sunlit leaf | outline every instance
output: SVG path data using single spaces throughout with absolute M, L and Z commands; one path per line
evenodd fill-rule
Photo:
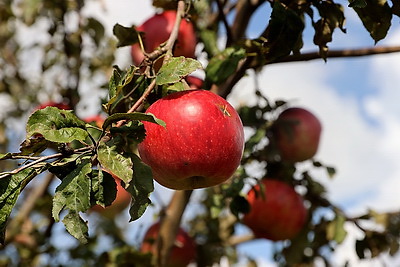
M 84 212 L 90 208 L 90 180 L 88 175 L 91 171 L 91 164 L 90 159 L 84 159 L 78 163 L 75 169 L 62 180 L 61 184 L 57 188 L 53 200 L 53 208 L 52 213 L 55 220 L 59 222 L 59 215 L 62 210 L 67 209 L 74 212 Z
M 329 223 L 327 227 L 327 239 L 329 240 L 333 240 L 340 244 L 344 241 L 347 235 L 347 231 L 344 229 L 344 225 L 346 221 L 346 219 L 343 215 L 337 214 L 334 220 Z
M 66 110 L 61 110 L 55 107 L 46 107 L 46 108 L 38 110 L 31 115 L 28 120 L 27 125 L 27 138 L 35 134 L 41 134 L 46 139 L 53 142 L 64 143 L 71 142 L 75 140 L 83 141 L 87 138 L 88 134 L 85 128 L 85 123 L 73 114 L 72 111 Z
M 194 59 L 182 57 L 173 57 L 168 60 L 160 69 L 157 75 L 156 80 L 156 84 L 159 85 L 170 84 L 179 82 L 183 78 L 198 69 L 203 68 L 200 62 Z
M 133 175 L 133 163 L 130 157 L 122 154 L 122 149 L 120 146 L 124 145 L 119 142 L 116 138 L 108 142 L 100 142 L 98 149 L 98 160 L 103 168 L 108 172 L 118 177 L 127 184 L 131 182 Z

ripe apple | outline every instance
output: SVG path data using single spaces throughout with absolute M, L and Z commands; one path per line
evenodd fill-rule
M 71 109 L 71 108 L 68 104 L 61 102 L 48 101 L 48 102 L 43 103 L 39 105 L 39 106 L 34 109 L 37 110 L 43 109 L 49 106 L 54 107 L 56 107 L 60 109 L 67 110 Z
M 204 81 L 201 79 L 195 76 L 190 75 L 186 77 L 186 81 L 191 89 L 202 89 Z
M 303 108 L 293 107 L 285 110 L 280 114 L 272 128 L 273 139 L 280 154 L 281 160 L 289 162 L 300 162 L 311 158 L 317 153 L 322 127 L 320 121 L 315 115 Z
M 167 41 L 172 31 L 176 17 L 176 11 L 165 11 L 150 18 L 137 28 L 138 31 L 144 32 L 143 44 L 146 52 L 149 53 L 153 51 L 163 43 Z M 185 20 L 182 20 L 180 26 L 177 40 L 173 52 L 174 56 L 182 56 L 191 58 L 195 58 L 195 49 L 197 41 L 194 29 L 191 23 Z M 131 56 L 134 64 L 137 66 L 143 61 L 144 55 L 138 43 L 131 46 Z M 162 60 L 160 60 L 156 66 L 156 70 L 160 69 Z
M 202 90 L 188 90 L 171 94 L 157 101 L 150 106 L 147 111 L 166 123 L 166 127 L 143 121 L 146 132 L 146 136 L 143 142 L 138 145 L 139 153 L 144 163 L 150 166 L 155 180 L 165 187 L 178 190 L 186 190 L 213 186 L 221 183 L 230 178 L 240 164 L 244 146 L 244 135 L 242 123 L 235 109 L 224 99 L 210 91 Z
M 196 258 L 196 245 L 193 239 L 181 228 L 179 228 L 175 241 L 174 245 L 172 248 L 170 256 L 167 263 L 167 266 L 176 267 L 186 267 L 190 263 Z M 149 252 L 156 256 L 158 249 L 157 251 L 156 239 L 157 241 L 160 225 L 159 221 L 150 227 L 147 231 L 144 237 L 143 242 L 141 246 L 141 252 Z
M 99 205 L 97 205 L 93 206 L 90 210 L 98 213 L 107 218 L 113 218 L 122 211 L 126 208 L 127 208 L 130 203 L 131 199 L 131 194 L 127 191 L 125 190 L 121 184 L 121 180 L 117 177 L 114 175 L 112 175 L 115 180 L 117 187 L 116 186 L 117 192 L 116 197 L 112 204 L 106 207 L 105 208 Z
M 248 226 L 254 233 L 257 238 L 264 238 L 275 241 L 280 240 L 290 239 L 296 236 L 301 230 L 305 223 L 307 215 L 307 211 L 304 205 L 302 197 L 289 185 L 281 181 L 273 179 L 262 179 L 262 183 L 265 189 L 264 194 L 260 191 L 260 186 L 258 185 L 248 192 L 247 199 L 250 205 L 250 212 L 244 215 L 243 220 L 244 224 Z

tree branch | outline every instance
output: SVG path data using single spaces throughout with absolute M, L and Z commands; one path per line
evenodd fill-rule
M 328 58 L 336 58 L 355 57 L 359 57 L 373 55 L 393 53 L 400 52 L 400 46 L 379 46 L 381 47 L 363 48 L 356 49 L 334 50 L 330 50 L 326 53 Z M 311 52 L 297 55 L 291 55 L 276 61 L 267 64 L 285 63 L 292 62 L 304 61 L 308 61 L 322 58 L 319 52 Z
M 161 218 L 159 235 L 157 241 L 158 254 L 156 258 L 157 258 L 157 266 L 166 266 L 171 250 L 173 246 L 180 226 L 180 222 L 185 209 L 190 199 L 190 197 L 193 191 L 191 190 L 185 190 L 181 191 L 175 191 L 169 204 Z
M 31 192 L 25 200 L 17 215 L 13 218 L 9 224 L 7 233 L 6 238 L 6 243 L 13 239 L 19 232 L 22 224 L 27 218 L 34 207 L 37 201 L 44 193 L 50 184 L 54 177 L 54 174 L 48 173 L 45 177 L 42 183 L 36 186 Z

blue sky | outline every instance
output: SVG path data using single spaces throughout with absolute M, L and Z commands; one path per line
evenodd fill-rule
M 327 64 L 320 59 L 305 63 L 281 64 L 265 68 L 258 77 L 260 86 L 265 94 L 272 99 L 281 99 L 290 100 L 292 104 L 308 108 L 318 116 L 323 124 L 323 134 L 317 159 L 336 167 L 338 172 L 334 180 L 330 180 L 325 173 L 317 170 L 313 173 L 328 187 L 330 199 L 351 214 L 357 214 L 371 208 L 384 211 L 400 208 L 400 200 L 397 192 L 400 187 L 400 168 L 396 160 L 400 158 L 400 106 L 397 101 L 400 99 L 398 71 L 400 64 L 400 55 L 385 55 L 366 58 L 348 59 L 330 59 Z M 110 0 L 102 1 L 103 7 L 96 1 L 90 1 L 86 9 L 86 13 L 96 15 L 107 24 L 107 32 L 111 34 L 113 24 L 118 23 L 125 25 L 140 24 L 154 12 L 150 1 Z M 362 28 L 354 12 L 348 11 L 347 35 L 337 30 L 333 43 L 328 44 L 330 48 L 356 48 L 374 45 L 367 32 Z M 378 262 L 358 262 L 350 247 L 352 239 L 359 234 L 351 225 L 347 225 L 350 232 L 350 237 L 334 256 L 335 262 L 339 264 L 345 259 L 350 259 L 352 266 L 380 266 Z M 248 93 L 254 90 L 253 75 L 250 71 L 249 77 L 240 81 L 228 99 L 234 104 L 246 103 L 251 104 L 254 99 Z M 268 256 L 272 243 L 264 240 L 259 240 L 253 243 L 243 244 L 240 248 L 241 252 L 260 259 L 267 266 L 272 266 Z M 397 17 L 387 39 L 378 44 L 400 44 L 400 32 L 399 21 Z M 132 240 L 136 235 L 137 225 L 146 224 L 154 219 L 154 211 L 150 210 L 136 222 L 126 226 L 132 229 L 131 234 Z M 255 34 L 259 31 L 260 23 L 270 13 L 261 10 L 251 25 L 249 34 Z M 129 48 L 122 48 L 118 53 L 117 64 L 123 67 L 130 64 Z M 317 49 L 312 43 L 311 31 L 306 31 L 306 50 L 311 51 Z M 157 186 L 157 193 L 166 200 L 172 192 Z M 308 163 L 298 166 L 306 169 Z M 195 208 L 192 203 L 188 208 Z M 244 227 L 239 231 L 247 231 Z M 248 90 L 239 90 L 244 87 Z

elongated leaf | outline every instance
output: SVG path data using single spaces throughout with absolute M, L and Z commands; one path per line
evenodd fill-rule
M 91 171 L 91 163 L 89 157 L 79 162 L 74 170 L 63 179 L 61 184 L 56 188 L 56 192 L 53 199 L 53 216 L 56 221 L 59 221 L 59 216 L 60 212 L 64 209 L 68 209 L 74 212 L 84 212 L 90 208 L 90 180 L 88 175 Z
M 103 125 L 103 129 L 105 129 L 114 122 L 116 122 L 122 120 L 142 121 L 146 121 L 158 124 L 164 127 L 166 126 L 165 122 L 155 117 L 153 114 L 149 113 L 134 112 L 132 113 L 116 113 L 110 116 L 104 121 Z
M 200 62 L 194 59 L 182 57 L 173 57 L 169 59 L 167 63 L 162 66 L 157 75 L 156 80 L 156 84 L 159 85 L 170 84 L 178 82 L 184 77 L 188 75 L 198 69 L 203 68 Z
M 12 210 L 23 188 L 29 180 L 38 174 L 36 170 L 28 168 L 16 174 L 6 178 L 0 179 L 0 243 L 4 245 L 6 225 L 9 218 Z
M 88 227 L 86 222 L 80 217 L 79 213 L 71 211 L 63 218 L 62 222 L 63 222 L 65 226 L 67 231 L 78 240 L 82 243 L 87 243 L 88 233 Z
M 27 138 L 35 134 L 41 134 L 46 139 L 53 142 L 57 142 L 62 143 L 71 142 L 77 140 L 84 141 L 88 135 L 88 134 L 85 128 L 85 123 L 74 115 L 71 111 L 65 110 L 61 110 L 55 107 L 46 107 L 46 108 L 38 110 L 31 115 L 28 120 L 27 127 Z
M 139 157 L 134 154 L 130 154 L 131 157 L 134 164 L 134 179 L 127 189 L 132 195 L 132 199 L 131 206 L 129 212 L 131 216 L 130 221 L 134 221 L 142 216 L 146 209 L 151 203 L 151 201 L 149 197 L 151 192 L 153 192 L 154 188 L 154 184 L 151 169 L 141 161 Z
M 127 184 L 131 182 L 133 175 L 133 163 L 130 157 L 122 154 L 122 149 L 118 146 L 123 146 L 116 137 L 114 139 L 106 143 L 105 142 L 101 142 L 98 148 L 98 159 L 102 167 L 103 168 L 110 173 L 115 175 Z
M 392 13 L 391 7 L 388 4 L 386 0 L 365 0 L 365 7 L 358 7 L 359 5 L 353 7 L 356 12 L 360 18 L 364 26 L 368 31 L 373 39 L 374 39 L 376 44 L 380 40 L 386 37 L 388 31 L 391 25 Z
M 220 84 L 223 82 L 231 75 L 236 71 L 238 64 L 241 59 L 245 58 L 247 52 L 243 48 L 239 48 L 229 47 L 222 52 L 211 59 L 205 70 L 206 74 L 206 82 L 210 82 L 216 84 Z
M 302 33 L 304 29 L 304 22 L 300 15 L 295 11 L 289 8 L 278 1 L 274 1 L 271 17 L 266 32 L 262 35 L 266 38 L 267 60 L 270 62 L 282 57 L 289 55 L 292 51 L 297 52 L 299 51 L 302 45 Z

